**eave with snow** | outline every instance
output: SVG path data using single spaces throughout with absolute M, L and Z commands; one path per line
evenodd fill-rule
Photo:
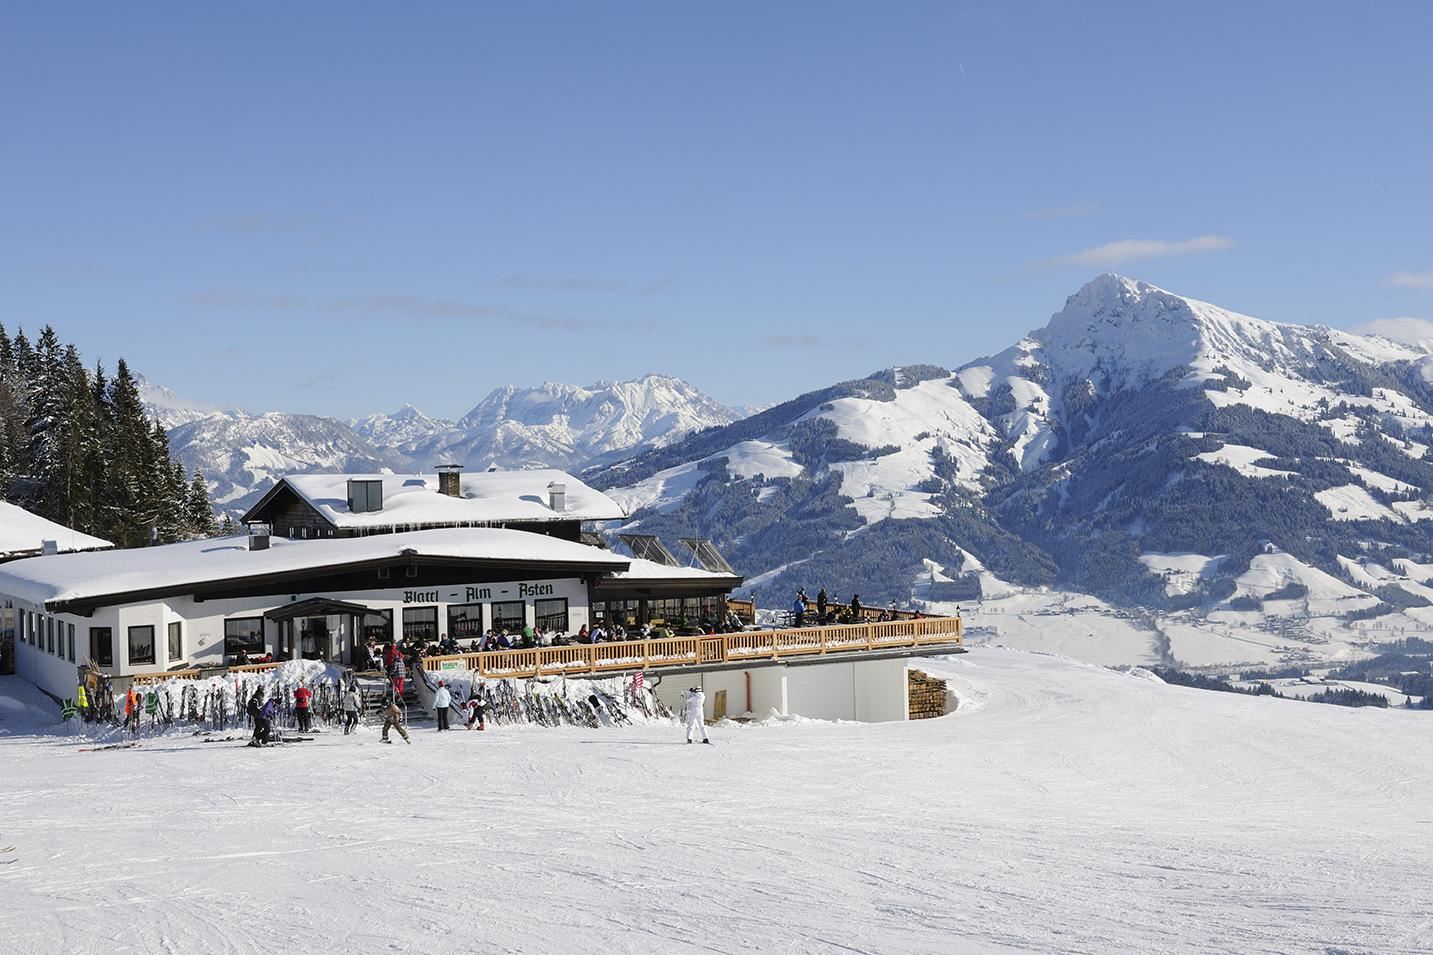
M 53 542 L 54 553 L 62 553 L 108 549 L 114 546 L 111 542 L 73 529 L 35 514 L 12 503 L 0 501 L 0 561 L 6 561 L 45 553 L 47 542 Z

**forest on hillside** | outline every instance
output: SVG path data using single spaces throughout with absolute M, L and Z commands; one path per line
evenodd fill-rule
M 0 497 L 49 519 L 124 547 L 210 536 L 218 532 L 203 476 L 197 470 L 191 475 L 171 456 L 166 430 L 146 413 L 135 377 L 121 358 L 111 378 L 100 363 L 87 369 L 75 345 L 62 343 L 52 326 L 46 325 L 33 343 L 20 328 L 12 336 L 0 324 Z

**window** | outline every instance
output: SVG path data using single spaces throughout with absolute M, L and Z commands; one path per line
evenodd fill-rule
M 68 652 L 67 657 L 68 661 L 72 663 L 75 662 L 75 624 L 68 624 L 66 628 L 67 630 L 67 648 Z
M 471 639 L 480 637 L 483 631 L 482 622 L 482 604 L 451 605 L 448 609 L 448 635 L 455 639 Z
M 167 628 L 168 650 L 168 660 L 171 664 L 183 658 L 182 635 L 182 622 L 177 621 L 169 623 Z
M 511 602 L 495 602 L 491 604 L 492 629 L 497 630 L 506 630 L 510 632 L 520 632 L 526 624 L 525 604 L 519 600 Z
M 47 652 L 53 655 L 55 653 L 54 626 L 55 622 L 54 617 L 45 617 L 46 647 Z
M 155 663 L 155 627 L 148 625 L 143 626 L 132 626 L 128 628 L 128 664 L 133 665 L 151 664 Z
M 261 616 L 251 618 L 237 618 L 225 620 L 225 654 L 234 656 L 240 652 L 262 654 L 265 649 L 263 622 Z
M 112 630 L 108 627 L 91 627 L 89 631 L 90 635 L 90 659 L 96 666 L 113 666 Z
M 437 641 L 438 609 L 435 605 L 426 607 L 408 607 L 403 609 L 403 637 L 407 639 L 425 641 Z
M 383 610 L 381 611 L 371 611 L 365 615 L 362 625 L 364 641 L 372 639 L 380 643 L 392 642 L 392 610 Z
M 559 633 L 566 633 L 568 629 L 568 600 L 563 597 L 553 599 L 540 599 L 535 601 L 536 628 L 540 630 L 550 630 Z

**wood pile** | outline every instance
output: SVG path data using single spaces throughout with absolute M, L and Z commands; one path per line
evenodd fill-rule
M 946 711 L 947 692 L 945 681 L 931 677 L 922 671 L 911 668 L 908 675 L 908 718 L 912 720 L 933 718 L 945 715 Z

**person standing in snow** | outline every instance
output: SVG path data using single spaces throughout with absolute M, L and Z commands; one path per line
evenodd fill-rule
M 406 665 L 401 652 L 394 655 L 390 674 L 393 686 L 394 696 L 399 698 L 403 696 L 406 679 Z
M 451 695 L 444 681 L 440 680 L 434 696 L 434 707 L 437 720 L 437 731 L 443 731 L 450 729 L 449 723 L 451 699 Z
M 86 723 L 92 721 L 86 685 L 82 679 L 77 686 L 76 701 L 76 707 Z
M 344 692 L 342 699 L 342 706 L 344 718 L 344 734 L 348 735 L 356 727 L 359 718 L 360 702 L 356 685 L 350 684 Z
M 710 744 L 704 721 L 704 693 L 701 686 L 697 685 L 690 688 L 686 697 L 686 714 L 687 732 L 686 741 L 689 745 L 694 742 L 694 736 L 699 730 L 703 743 Z
M 140 712 L 140 704 L 139 695 L 132 685 L 126 693 L 124 709 L 125 719 L 122 729 L 130 729 L 137 734 Z
M 411 744 L 411 740 L 402 722 L 402 714 L 395 698 L 390 698 L 384 716 L 381 739 L 383 743 L 391 743 L 389 736 L 390 728 L 396 729 L 399 734 L 404 738 L 405 742 Z
M 294 692 L 294 701 L 295 713 L 299 731 L 306 733 L 310 731 L 311 721 L 311 714 L 310 705 L 312 693 L 302 682 Z

